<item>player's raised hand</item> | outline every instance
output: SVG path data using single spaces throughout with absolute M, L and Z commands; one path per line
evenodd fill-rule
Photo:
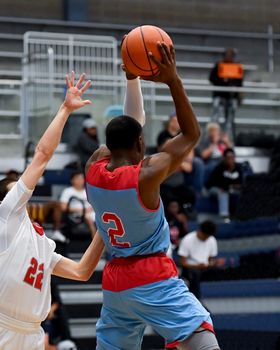
M 125 65 L 123 64 L 121 64 L 121 68 L 126 74 L 126 79 L 128 80 L 132 80 L 137 78 L 137 76 L 130 72 L 129 71 Z
M 63 105 L 71 112 L 72 112 L 84 106 L 93 103 L 89 100 L 83 100 L 82 97 L 83 93 L 87 90 L 91 83 L 89 79 L 83 86 L 84 78 L 85 80 L 85 75 L 84 73 L 80 75 L 78 82 L 74 86 L 75 82 L 75 74 L 73 70 L 72 73 L 66 75 L 66 79 L 67 91 Z
M 161 82 L 166 84 L 169 85 L 178 78 L 178 75 L 176 67 L 175 55 L 175 51 L 173 46 L 168 47 L 164 42 L 159 42 L 158 44 L 158 48 L 160 52 L 162 57 L 161 61 L 156 58 L 152 53 L 153 52 L 149 52 L 149 55 L 151 59 L 157 66 L 159 70 L 159 72 L 155 75 L 151 77 L 140 77 L 144 80 L 147 80 L 157 82 Z

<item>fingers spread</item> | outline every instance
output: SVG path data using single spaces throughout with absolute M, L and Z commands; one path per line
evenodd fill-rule
M 158 67 L 162 66 L 162 63 L 154 56 L 152 52 L 148 52 L 150 59 L 156 64 L 158 65 L 156 66 L 160 66 Z
M 84 73 L 82 74 L 81 74 L 79 79 L 76 85 L 77 88 L 79 89 L 81 86 L 85 78 L 85 73 Z
M 80 90 L 83 94 L 88 88 L 91 84 L 91 80 L 88 80 L 85 84 Z
M 71 86 L 74 86 L 75 74 L 75 73 L 73 70 L 71 73 Z
M 84 100 L 82 101 L 84 105 L 88 105 L 93 103 L 89 100 Z
M 66 74 L 66 85 L 68 90 L 71 86 L 71 83 L 69 77 L 69 76 L 70 75 Z
M 171 61 L 171 55 L 169 50 L 167 46 L 163 41 L 160 45 L 160 50 L 163 60 L 163 61 L 165 64 L 169 64 Z
M 174 45 L 170 45 L 170 49 L 169 47 L 171 55 L 171 56 L 174 62 L 175 60 L 175 50 L 173 46 Z

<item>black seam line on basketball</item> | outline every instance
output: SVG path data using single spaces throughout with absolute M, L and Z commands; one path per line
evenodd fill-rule
M 140 26 L 140 30 L 142 39 L 146 53 L 147 59 L 148 57 L 148 62 L 150 66 L 151 69 L 150 70 L 152 71 L 152 75 L 154 75 L 154 71 L 152 67 L 151 60 L 149 56 L 147 48 L 145 43 L 143 31 L 142 33 L 142 26 Z
M 129 52 L 128 47 L 128 38 L 126 38 L 125 47 L 128 55 L 130 59 L 130 60 L 134 66 L 143 71 L 151 72 L 150 71 L 148 68 L 147 70 L 142 68 L 143 67 L 138 66 L 133 60 Z
M 156 29 L 161 37 L 162 41 L 165 42 L 164 37 L 163 38 L 162 34 L 158 28 L 156 28 Z

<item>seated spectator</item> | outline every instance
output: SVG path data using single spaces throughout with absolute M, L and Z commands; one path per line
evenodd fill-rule
M 51 295 L 52 299 L 51 308 L 48 315 L 46 319 L 42 324 L 42 328 L 44 329 L 45 333 L 45 350 L 57 350 L 61 349 L 70 350 L 75 350 L 77 349 L 74 343 L 70 339 L 70 330 L 67 317 L 60 299 L 59 293 L 56 286 L 52 280 L 51 282 Z
M 218 253 L 217 242 L 214 236 L 216 232 L 216 225 L 211 221 L 208 220 L 201 223 L 198 230 L 187 234 L 182 240 L 179 246 L 178 255 L 179 255 L 182 268 L 182 277 L 187 279 L 189 283 L 189 289 L 199 300 L 201 296 L 200 287 L 201 275 L 203 271 L 217 265 L 215 258 Z
M 243 182 L 243 172 L 241 164 L 236 163 L 234 149 L 229 148 L 224 151 L 223 159 L 216 167 L 211 174 L 207 183 L 206 186 L 209 190 L 210 194 L 216 195 L 218 199 L 219 215 L 227 219 L 230 215 L 230 195 L 232 194 L 235 199 L 236 199 L 241 189 L 241 186 Z
M 219 124 L 215 123 L 208 123 L 206 127 L 206 135 L 202 140 L 199 146 L 198 151 L 200 156 L 203 160 L 205 164 L 204 183 L 207 182 L 210 175 L 213 170 L 222 159 L 223 153 L 226 148 L 233 147 L 231 142 L 226 134 L 222 134 Z
M 169 119 L 166 125 L 165 124 L 165 129 L 160 132 L 157 138 L 157 143 L 158 151 L 162 150 L 161 149 L 161 148 L 165 142 L 179 134 L 180 130 L 180 129 L 175 111 L 171 115 L 170 113 Z
M 83 173 L 79 171 L 72 173 L 71 180 L 71 184 L 72 186 L 65 189 L 63 191 L 60 198 L 61 208 L 63 212 L 68 214 L 71 218 L 73 222 L 80 222 L 83 218 L 93 238 L 96 231 L 95 220 L 95 214 L 92 207 L 88 202 L 85 187 L 85 181 Z
M 184 179 L 185 186 L 192 186 L 195 190 L 196 194 L 200 194 L 204 185 L 204 169 L 205 167 L 202 159 L 194 156 L 194 152 L 192 149 L 191 151 L 186 157 L 181 165 L 181 170 L 183 171 Z
M 81 168 L 84 169 L 86 163 L 91 156 L 94 151 L 98 149 L 99 145 L 98 135 L 96 122 L 91 118 L 88 118 L 83 121 L 83 128 L 80 135 L 79 135 L 77 143 L 75 148 L 79 156 L 81 164 Z
M 53 232 L 51 238 L 55 241 L 65 243 L 67 239 L 60 230 L 61 228 L 61 224 L 62 212 L 61 207 L 59 201 L 49 201 L 41 203 L 31 203 L 33 202 L 28 203 L 27 208 L 30 217 L 32 221 L 38 222 L 40 225 L 44 226 L 45 223 L 50 221 L 53 226 Z
M 180 204 L 186 207 L 193 207 L 196 200 L 196 193 L 200 194 L 202 187 L 202 182 L 204 169 L 204 165 L 201 160 L 196 157 L 191 153 L 182 164 L 181 168 L 177 169 L 161 186 L 161 194 L 164 203 L 170 202 L 175 195 Z M 172 113 L 164 130 L 158 135 L 157 142 L 158 151 L 160 152 L 163 145 L 170 139 L 176 136 L 180 131 L 176 113 Z
M 188 220 L 186 214 L 185 214 L 177 201 L 173 200 L 167 206 L 165 215 L 169 226 L 170 234 L 171 248 L 170 255 L 174 260 L 177 264 L 179 263 L 177 255 L 177 251 L 179 246 L 180 240 L 187 234 L 188 230 Z

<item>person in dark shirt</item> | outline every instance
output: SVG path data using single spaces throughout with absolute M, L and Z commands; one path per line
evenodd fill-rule
M 242 168 L 240 164 L 236 163 L 234 150 L 231 148 L 227 148 L 224 152 L 223 159 L 212 172 L 206 186 L 209 190 L 210 194 L 216 195 L 218 199 L 219 215 L 223 217 L 228 218 L 230 214 L 229 205 L 230 198 L 230 194 L 238 195 L 240 191 L 243 181 L 243 175 Z
M 161 148 L 166 141 L 174 137 L 179 134 L 180 130 L 180 127 L 178 123 L 176 112 L 174 112 L 169 115 L 169 119 L 164 130 L 160 132 L 157 138 L 157 143 L 158 151 L 162 150 L 161 149 Z
M 76 147 L 76 150 L 80 158 L 81 165 L 82 169 L 84 168 L 86 163 L 88 159 L 94 151 L 98 149 L 99 145 L 98 135 L 96 122 L 91 118 L 88 118 L 84 120 L 83 125 L 83 129 L 78 139 Z
M 234 140 L 234 116 L 238 105 L 241 101 L 241 96 L 238 92 L 222 91 L 213 91 L 213 113 L 211 118 L 213 122 L 219 122 L 219 118 L 223 115 L 225 122 L 224 127 L 224 131 L 228 133 L 228 135 Z M 224 63 L 235 63 L 235 54 L 234 50 L 230 48 L 226 50 L 224 56 L 223 60 L 217 63 L 213 68 L 210 73 L 209 80 L 214 86 L 229 87 L 241 87 L 243 82 L 243 78 L 226 78 L 219 76 L 219 64 Z

